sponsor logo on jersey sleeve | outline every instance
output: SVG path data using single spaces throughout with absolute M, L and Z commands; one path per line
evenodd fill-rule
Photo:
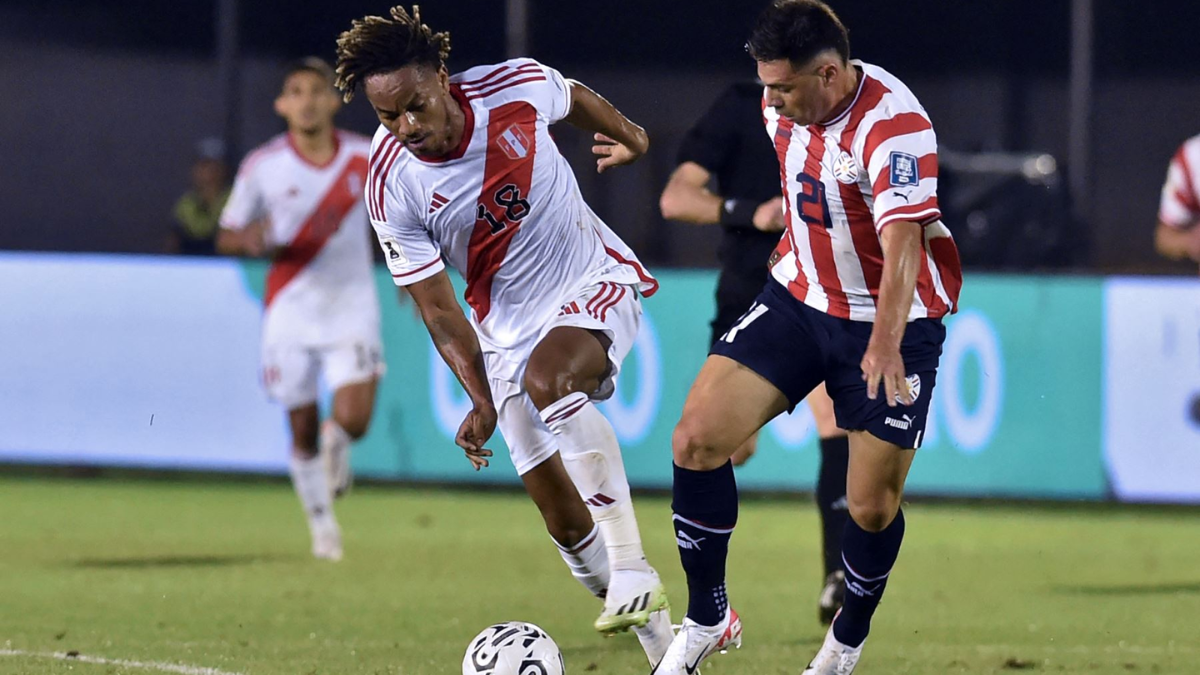
M 380 236 L 379 241 L 387 257 L 389 265 L 404 265 L 409 262 L 396 239 L 386 236 Z
M 919 185 L 920 180 L 917 157 L 907 153 L 893 151 L 890 155 L 889 182 L 892 187 L 906 187 Z

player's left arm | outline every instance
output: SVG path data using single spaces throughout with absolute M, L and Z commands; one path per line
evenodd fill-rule
M 911 308 L 924 249 L 923 245 L 924 227 L 915 221 L 892 221 L 881 233 L 884 263 L 874 326 L 861 365 L 869 399 L 877 399 L 881 382 L 888 406 L 897 406 L 897 394 L 902 404 L 907 405 L 912 403 L 911 395 L 905 383 L 907 373 L 901 356 L 900 347 Z
M 574 126 L 594 133 L 593 153 L 598 156 L 597 170 L 600 174 L 612 167 L 633 163 L 649 150 L 649 137 L 643 128 L 630 120 L 605 99 L 585 85 L 575 80 L 567 80 L 570 92 L 570 110 L 564 119 Z

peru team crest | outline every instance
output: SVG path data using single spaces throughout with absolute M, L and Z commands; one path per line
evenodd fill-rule
M 516 160 L 524 159 L 529 153 L 532 148 L 532 143 L 523 129 L 517 124 L 513 124 L 506 129 L 497 139 L 497 143 L 508 158 L 515 161 Z
M 853 184 L 858 181 L 859 173 L 857 165 L 853 158 L 849 153 L 842 151 L 835 160 L 833 166 L 833 172 L 836 179 L 843 184 Z

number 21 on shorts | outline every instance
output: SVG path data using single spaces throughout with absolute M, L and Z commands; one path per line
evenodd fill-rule
M 737 322 L 726 334 L 721 337 L 721 341 L 728 343 L 733 343 L 739 332 L 745 329 L 753 322 L 767 312 L 768 307 L 762 304 L 755 302 L 747 312 L 741 316 Z

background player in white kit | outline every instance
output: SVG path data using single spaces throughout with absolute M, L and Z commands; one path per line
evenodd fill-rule
M 263 381 L 269 395 L 287 408 L 293 441 L 289 472 L 309 520 L 314 556 L 336 561 L 342 557 L 341 537 L 332 506 L 332 498 L 345 492 L 350 484 L 349 445 L 367 432 L 373 411 L 377 379 L 382 373 L 379 307 L 374 283 L 367 219 L 361 197 L 366 178 L 369 139 L 334 128 L 333 119 L 341 104 L 333 85 L 333 70 L 318 58 L 308 58 L 289 67 L 274 106 L 289 130 L 258 148 L 244 159 L 222 217 L 218 249 L 227 254 L 269 257 L 273 261 L 267 278 L 263 331 Z M 334 393 L 331 413 L 322 425 L 317 404 L 319 375 Z
M 574 576 L 606 604 L 594 627 L 608 633 L 634 628 L 652 664 L 658 661 L 672 637 L 665 593 L 658 576 L 645 559 L 614 429 L 592 402 L 611 396 L 617 370 L 635 338 L 641 311 L 639 294 L 651 295 L 658 286 L 630 251 L 584 203 L 573 173 L 549 134 L 549 125 L 562 119 L 597 134 L 598 171 L 635 161 L 648 148 L 647 134 L 589 89 L 528 58 L 474 68 L 451 78 L 444 65 L 450 46 L 448 34 L 430 31 L 414 6 L 412 16 L 398 6 L 388 16 L 360 19 L 338 39 L 338 83 L 349 97 L 361 84 L 382 124 L 374 140 L 366 195 L 369 213 L 395 281 L 412 295 L 436 346 L 474 403 L 455 440 L 477 469 L 488 465 L 486 443 L 499 423 L 516 468 Z M 445 269 L 446 260 L 466 278 L 470 322 L 459 307 Z

